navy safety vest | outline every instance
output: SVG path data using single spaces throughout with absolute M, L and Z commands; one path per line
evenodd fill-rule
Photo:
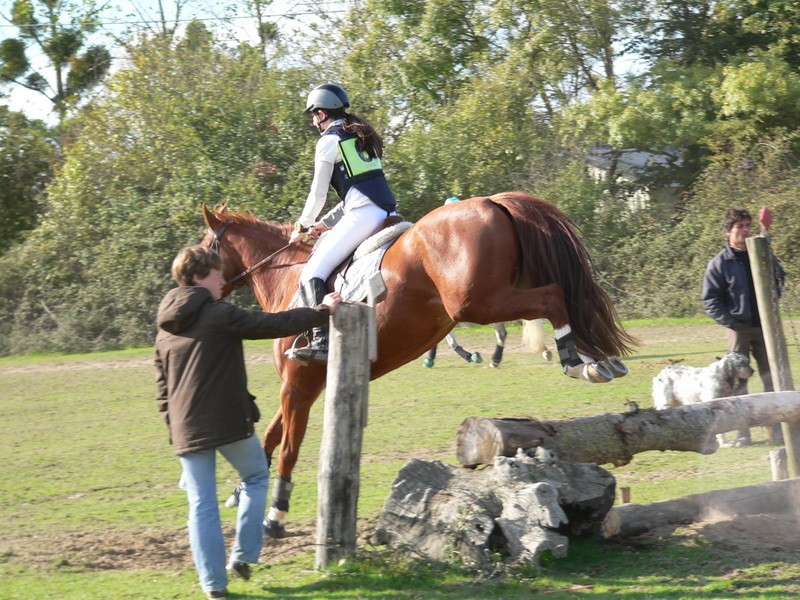
M 362 193 L 378 206 L 388 213 L 395 211 L 396 207 L 396 201 L 383 172 L 380 158 L 372 158 L 366 153 L 359 150 L 357 146 L 357 137 L 349 134 L 339 125 L 329 126 L 324 135 L 333 134 L 340 138 L 339 148 L 343 161 L 335 163 L 331 180 L 331 185 L 343 201 L 348 190 L 354 188 Z

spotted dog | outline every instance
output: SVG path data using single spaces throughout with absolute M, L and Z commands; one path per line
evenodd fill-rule
M 747 356 L 736 352 L 727 352 L 724 356 L 707 366 L 698 368 L 684 365 L 668 365 L 653 380 L 652 396 L 655 408 L 660 410 L 673 407 L 710 401 L 718 398 L 732 396 L 740 385 L 754 374 Z M 717 439 L 721 446 L 727 445 L 722 434 L 718 434 Z

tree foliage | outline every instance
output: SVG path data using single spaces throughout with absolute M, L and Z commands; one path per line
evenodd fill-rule
M 28 235 L 0 258 L 0 352 L 100 349 L 150 342 L 154 331 L 152 316 L 158 299 L 171 284 L 167 268 L 177 249 L 203 235 L 200 205 L 225 202 L 268 219 L 290 221 L 298 216 L 310 186 L 316 133 L 302 113 L 304 95 L 317 83 L 334 80 L 348 89 L 353 109 L 381 129 L 387 143 L 383 164 L 404 216 L 416 220 L 451 196 L 470 197 L 517 189 L 543 196 L 564 210 L 579 226 L 592 251 L 599 276 L 625 317 L 700 314 L 699 291 L 706 262 L 722 247 L 719 220 L 727 205 L 744 205 L 756 213 L 763 203 L 774 210 L 773 246 L 790 273 L 789 299 L 800 305 L 790 283 L 798 268 L 799 183 L 800 17 L 796 3 L 787 1 L 605 0 L 500 0 L 490 3 L 467 0 L 355 0 L 345 18 L 327 15 L 314 40 L 282 40 L 272 60 L 264 52 L 275 31 L 262 30 L 254 43 L 231 47 L 200 22 L 136 41 L 124 68 L 104 82 L 100 92 L 70 123 L 62 166 L 43 196 L 37 194 L 46 179 L 34 180 L 36 160 L 48 159 L 38 125 L 5 119 L 6 147 L 25 148 L 25 157 L 7 151 L 0 175 L 13 172 L 35 203 L 17 202 L 22 213 L 44 197 L 47 212 Z M 21 35 L 0 47 L 3 73 L 28 73 Z M 630 173 L 619 166 L 624 150 L 648 150 L 664 159 L 661 166 Z M 610 165 L 601 176 L 587 168 L 587 152 L 597 146 L 608 147 Z M 661 188 L 675 192 L 680 201 L 659 207 L 646 193 Z M 635 53 L 643 68 L 625 73 L 618 61 Z M 36 0 L 16 0 L 20 19 L 27 19 Z M 265 1 L 247 3 L 263 25 Z M 74 49 L 66 36 L 59 52 Z
M 87 45 L 87 36 L 96 30 L 98 10 L 90 4 L 84 6 L 65 0 L 13 0 L 10 22 L 20 30 L 18 37 L 5 39 L 0 44 L 0 82 L 21 86 L 45 96 L 52 103 L 62 123 L 70 107 L 75 106 L 82 97 L 102 80 L 110 66 L 110 52 L 102 45 Z M 39 51 L 46 59 L 52 74 L 36 67 L 33 55 Z
M 5 250 L 13 243 L 21 240 L 26 232 L 34 227 L 43 205 L 43 190 L 52 177 L 53 166 L 56 159 L 56 151 L 45 125 L 38 121 L 30 121 L 21 113 L 9 110 L 4 106 L 0 106 L 0 211 L 2 215 L 0 222 L 0 251 Z
M 170 286 L 169 265 L 178 248 L 197 241 L 203 233 L 200 205 L 226 202 L 236 209 L 250 209 L 265 218 L 285 218 L 296 199 L 283 197 L 300 149 L 304 148 L 302 116 L 296 90 L 308 86 L 300 74 L 264 70 L 260 52 L 245 47 L 233 52 L 220 48 L 202 25 L 195 23 L 178 45 L 156 37 L 134 51 L 129 65 L 109 80 L 106 93 L 83 112 L 75 124 L 76 140 L 67 150 L 62 170 L 48 192 L 48 212 L 26 243 L 3 256 L 0 289 L 13 290 L 13 278 L 20 278 L 19 290 L 4 297 L 2 307 L 5 350 L 17 352 L 43 347 L 62 350 L 87 350 L 147 343 L 153 336 L 152 314 L 160 297 Z

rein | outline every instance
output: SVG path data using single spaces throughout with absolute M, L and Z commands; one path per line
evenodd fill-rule
M 229 286 L 238 281 L 269 262 L 277 255 L 291 246 L 293 242 L 290 242 L 285 245 L 266 257 L 260 260 L 253 265 L 247 268 L 242 272 L 225 282 L 225 286 Z M 228 226 L 234 222 L 229 220 L 220 227 L 219 231 L 210 230 L 213 235 L 210 246 L 215 252 L 219 252 L 219 243 Z

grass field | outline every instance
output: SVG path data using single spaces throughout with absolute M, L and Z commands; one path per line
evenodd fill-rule
M 75 356 L 41 356 L 0 358 L 0 457 L 4 476 L 0 492 L 0 598 L 201 598 L 185 537 L 186 501 L 177 486 L 180 470 L 156 410 L 150 348 L 122 352 Z M 741 539 L 725 538 L 723 525 L 701 531 L 681 527 L 668 535 L 620 545 L 594 540 L 571 540 L 568 558 L 544 562 L 541 568 L 498 569 L 497 573 L 474 572 L 454 566 L 421 564 L 364 543 L 354 559 L 323 574 L 313 570 L 313 522 L 316 511 L 316 461 L 319 450 L 322 405 L 316 404 L 294 479 L 296 485 L 288 526 L 297 536 L 267 544 L 252 581 L 232 583 L 230 598 L 515 599 L 558 589 L 558 598 L 800 598 L 800 530 L 764 520 L 765 544 L 742 549 Z M 438 459 L 455 464 L 455 435 L 462 420 L 470 416 L 527 416 L 559 418 L 625 411 L 629 400 L 649 407 L 651 380 L 670 359 L 701 367 L 725 350 L 723 330 L 706 319 L 635 322 L 627 326 L 643 343 L 627 361 L 631 375 L 604 385 L 593 385 L 564 378 L 557 366 L 521 349 L 519 327 L 510 329 L 505 360 L 499 369 L 465 363 L 442 345 L 434 369 L 424 369 L 418 360 L 371 384 L 368 423 L 364 439 L 359 510 L 363 532 L 368 533 L 400 467 L 412 458 Z M 616 468 L 605 465 L 638 503 L 768 481 L 770 474 L 763 429 L 755 429 L 755 446 L 722 450 L 710 456 L 673 452 L 650 452 L 637 455 L 629 465 Z M 265 416 L 263 427 L 277 407 L 278 381 L 266 343 L 247 343 L 249 383 Z M 490 355 L 494 337 L 489 327 L 458 328 L 459 341 L 467 348 Z M 222 500 L 235 483 L 234 472 L 223 463 L 219 468 Z M 800 363 L 796 340 L 789 340 L 794 371 Z M 233 524 L 233 511 L 222 508 L 224 521 Z M 762 390 L 756 375 L 749 391 Z M 594 587 L 568 591 L 574 584 Z M 733 533 L 737 524 L 724 524 Z

